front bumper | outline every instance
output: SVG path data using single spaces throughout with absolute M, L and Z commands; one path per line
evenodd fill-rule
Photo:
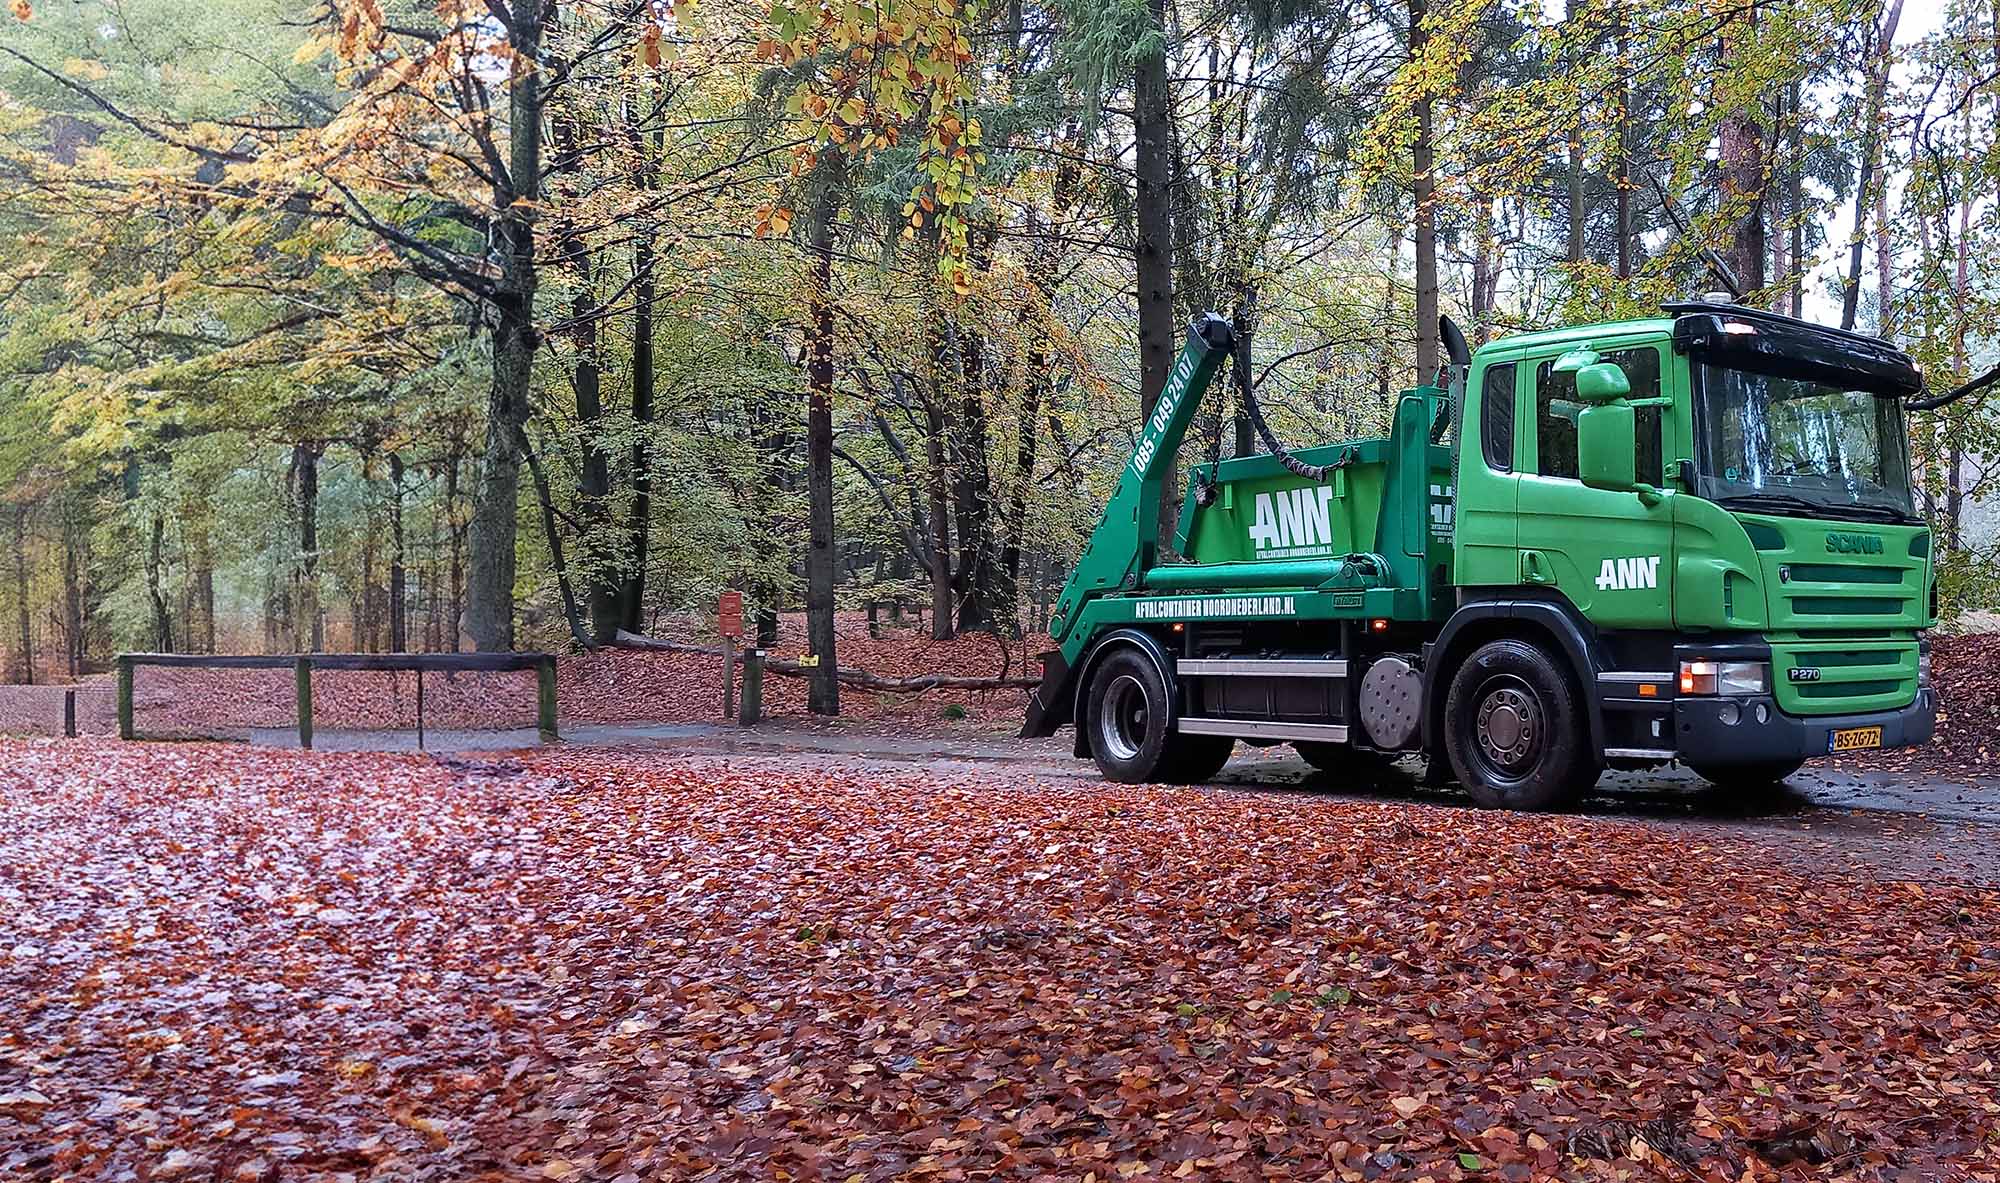
M 1919 689 L 1913 703 L 1898 710 L 1827 716 L 1801 716 L 1784 714 L 1770 695 L 1727 698 L 1679 698 L 1674 704 L 1677 745 L 1682 760 L 1705 767 L 1726 767 L 1743 764 L 1773 763 L 1828 755 L 1829 734 L 1836 730 L 1881 726 L 1883 748 L 1910 746 L 1928 741 L 1933 733 L 1937 710 L 1936 693 L 1928 687 Z M 1725 706 L 1735 705 L 1740 718 L 1733 726 L 1724 722 Z M 1756 706 L 1765 706 L 1769 721 L 1758 723 Z

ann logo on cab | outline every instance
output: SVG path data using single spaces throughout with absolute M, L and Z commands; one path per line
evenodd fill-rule
M 1600 590 L 1620 590 L 1653 589 L 1658 587 L 1658 567 L 1661 560 L 1659 556 L 1643 556 L 1627 558 L 1604 559 L 1594 585 Z

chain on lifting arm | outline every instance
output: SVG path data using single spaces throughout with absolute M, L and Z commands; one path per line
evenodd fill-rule
M 1269 452 L 1289 471 L 1302 478 L 1316 482 L 1325 482 L 1334 471 L 1353 463 L 1356 451 L 1350 444 L 1333 463 L 1322 465 L 1310 464 L 1296 457 L 1279 443 L 1263 415 L 1258 400 L 1251 393 L 1246 400 L 1245 406 L 1255 430 Z

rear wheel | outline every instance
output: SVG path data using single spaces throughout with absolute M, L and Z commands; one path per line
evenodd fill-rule
M 1799 770 L 1805 761 L 1801 759 L 1794 759 L 1722 766 L 1697 764 L 1689 764 L 1694 772 L 1722 789 L 1743 792 L 1755 792 L 1769 790 Z
M 1600 767 L 1587 746 L 1588 726 L 1579 695 L 1554 658 L 1535 644 L 1514 640 L 1497 640 L 1479 647 L 1454 674 L 1445 704 L 1445 748 L 1455 775 L 1475 801 L 1484 807 L 1532 810 L 1555 808 L 1573 801 L 1595 782 Z
M 1084 725 L 1088 728 L 1093 755 L 1104 777 L 1120 783 L 1187 783 L 1209 779 L 1224 766 L 1233 748 L 1235 740 L 1224 736 L 1183 735 L 1171 730 L 1172 709 L 1164 676 L 1150 659 L 1135 650 L 1124 649 L 1107 657 L 1092 677 Z

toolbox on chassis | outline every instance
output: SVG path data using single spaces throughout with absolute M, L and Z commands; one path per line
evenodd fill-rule
M 1190 781 L 1214 775 L 1238 741 L 1292 744 L 1317 768 L 1357 771 L 1420 752 L 1485 805 L 1543 809 L 1582 793 L 1606 767 L 1640 767 L 1680 758 L 1710 780 L 1749 787 L 1786 777 L 1811 755 L 1927 741 L 1936 715 L 1922 631 L 1936 619 L 1930 537 L 1912 503 L 1903 400 L 1922 388 L 1911 359 L 1878 340 L 1713 300 L 1669 305 L 1662 316 L 1496 340 L 1469 355 L 1447 322 L 1451 388 L 1421 387 L 1399 397 L 1389 436 L 1203 464 L 1193 469 L 1169 563 L 1159 537 L 1160 487 L 1207 387 L 1234 345 L 1228 321 L 1200 318 L 1054 611 L 1042 680 L 1030 701 L 1024 736 L 1075 725 L 1077 750 L 1117 781 Z

